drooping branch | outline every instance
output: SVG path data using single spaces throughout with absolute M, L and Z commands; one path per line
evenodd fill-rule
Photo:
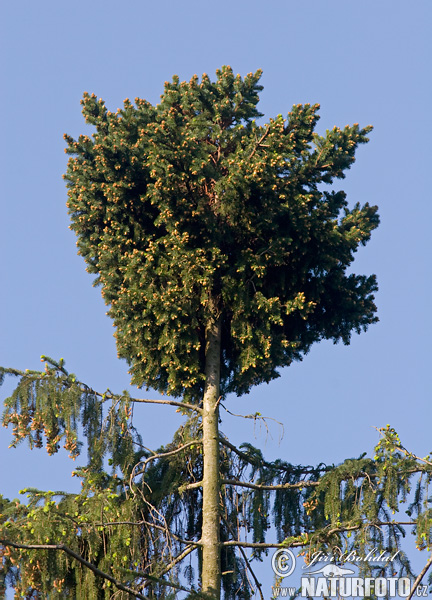
M 103 393 L 99 392 L 70 376 L 62 369 L 55 368 L 47 370 L 52 372 L 55 371 L 59 372 L 64 380 L 65 387 L 74 385 L 82 394 L 91 394 L 105 400 L 122 399 L 122 394 L 115 394 L 108 389 Z M 132 403 L 140 403 L 155 404 L 175 406 L 182 409 L 188 409 L 201 414 L 202 410 L 199 406 L 193 404 L 171 400 L 152 399 L 140 398 L 135 398 L 128 396 L 127 400 Z M 24 371 L 12 368 L 2 368 L 3 373 L 21 377 L 37 376 L 40 378 L 45 378 L 47 371 L 36 371 L 30 370 Z
M 91 571 L 96 575 L 110 582 L 120 590 L 124 591 L 141 600 L 146 600 L 143 595 L 122 583 L 107 573 L 104 572 L 75 552 L 63 544 L 32 544 L 34 545 L 16 543 L 6 539 L 0 539 L 0 545 L 13 547 L 17 549 L 32 550 L 55 550 L 62 551 L 76 560 Z
M 426 465 L 432 468 L 432 462 L 429 460 L 430 456 L 423 458 L 418 456 L 413 453 L 408 451 L 400 442 L 398 434 L 392 429 L 387 426 L 387 428 L 382 428 L 374 427 L 378 432 L 383 440 L 388 439 L 389 435 L 394 445 L 394 450 L 398 451 L 405 455 L 409 459 L 413 459 Z

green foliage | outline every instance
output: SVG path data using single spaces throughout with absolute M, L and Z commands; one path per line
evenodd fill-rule
M 131 407 L 127 393 L 115 396 L 108 390 L 103 394 L 96 393 L 86 385 L 78 381 L 74 374 L 69 374 L 64 367 L 63 358 L 58 362 L 43 355 L 40 360 L 45 361 L 45 371 L 22 371 L 0 368 L 2 374 L 8 374 L 19 378 L 18 384 L 10 397 L 5 400 L 5 409 L 3 415 L 3 426 L 13 425 L 14 442 L 10 446 L 15 446 L 26 438 L 31 449 L 43 447 L 43 440 L 45 436 L 47 452 L 51 455 L 59 450 L 61 440 L 71 459 L 76 459 L 80 453 L 82 444 L 79 440 L 79 424 L 83 428 L 89 452 L 89 469 L 95 472 L 101 470 L 104 456 L 110 452 L 113 471 L 118 467 L 123 468 L 130 463 L 134 455 L 133 440 L 140 442 L 139 434 L 130 426 Z M 111 404 L 105 416 L 102 409 L 110 400 Z
M 136 504 L 119 495 L 113 488 L 101 489 L 95 486 L 90 486 L 77 496 L 63 492 L 42 492 L 33 489 L 23 490 L 28 496 L 28 505 L 9 504 L 5 512 L 6 521 L 3 534 L 17 543 L 46 544 L 62 544 L 104 571 L 114 574 L 127 581 L 119 566 L 132 567 L 141 563 L 140 529 L 128 525 L 110 526 L 106 522 L 133 522 L 136 517 Z M 10 571 L 16 592 L 26 597 L 30 589 L 38 593 L 37 597 L 55 599 L 72 597 L 95 600 L 112 598 L 110 582 L 101 582 L 90 570 L 57 549 L 20 551 L 7 548 L 7 555 L 11 565 L 15 567 L 15 573 Z
M 19 423 L 18 414 L 22 410 L 27 416 L 26 425 L 14 431 L 16 438 L 33 443 L 39 415 L 29 401 L 38 393 L 46 409 L 57 404 L 68 406 L 73 386 L 77 395 L 91 396 L 93 402 L 103 404 L 93 413 L 100 416 L 82 430 L 79 424 L 88 423 L 88 415 L 70 405 L 78 426 L 70 431 L 80 449 L 80 432 L 85 434 L 90 461 L 73 472 L 83 481 L 80 494 L 26 489 L 28 504 L 0 499 L 0 540 L 10 540 L 19 544 L 65 546 L 99 569 L 148 598 L 173 599 L 176 594 L 166 584 L 177 586 L 187 579 L 194 598 L 200 597 L 195 588 L 200 561 L 182 564 L 174 561 L 192 544 L 200 544 L 202 516 L 202 489 L 186 487 L 202 480 L 201 420 L 198 415 L 189 417 L 176 433 L 171 443 L 154 453 L 145 449 L 133 427 L 129 406 L 135 400 L 124 395 L 99 394 L 66 372 L 63 366 L 48 358 L 45 372 L 6 371 L 20 379 L 15 392 L 6 402 L 5 422 Z M 428 487 L 432 478 L 432 464 L 429 457 L 421 459 L 406 451 L 392 428 L 381 429 L 382 438 L 376 448 L 374 458 L 348 459 L 338 466 L 297 467 L 281 460 L 267 462 L 260 451 L 247 443 L 236 449 L 221 436 L 221 477 L 224 482 L 221 492 L 222 507 L 221 542 L 247 537 L 257 543 L 264 543 L 271 526 L 275 528 L 278 541 L 288 547 L 297 548 L 307 559 L 320 550 L 331 552 L 367 551 L 373 548 L 394 552 L 401 549 L 400 542 L 406 532 L 396 519 L 402 502 L 410 516 L 415 515 L 413 531 L 419 549 L 430 549 L 432 545 L 432 510 Z M 32 598 L 67 598 L 103 600 L 112 597 L 115 586 L 57 548 L 32 550 L 12 548 L 1 542 L 4 580 L 13 585 L 17 593 Z M 252 597 L 247 564 L 235 546 L 221 546 L 222 583 L 226 600 Z M 48 439 L 48 452 L 57 451 L 61 441 L 67 442 L 66 424 L 69 418 L 66 414 L 56 420 L 57 440 L 51 438 L 51 428 L 43 429 L 40 434 Z M 411 574 L 409 561 L 402 551 L 390 568 L 398 564 L 400 574 Z M 253 548 L 252 558 L 259 559 L 267 549 Z M 114 405 L 123 418 L 110 418 Z M 131 597 L 125 592 L 117 590 L 118 598 Z M 257 487 L 244 488 L 242 481 Z M 112 466 L 109 474 L 105 469 L 107 463 Z M 100 436 L 108 441 L 101 446 Z
M 344 192 L 324 189 L 352 166 L 357 145 L 367 142 L 371 127 L 348 126 L 341 130 L 336 127 L 321 137 L 313 131 L 318 120 L 318 105 L 295 105 L 285 120 L 281 115 L 264 125 L 257 124 L 261 70 L 244 78 L 234 76 L 230 67 L 221 68 L 214 83 L 205 75 L 181 83 L 176 76 L 166 87 L 157 107 L 137 97 L 134 106 L 128 99 L 115 114 L 107 110 L 103 101 L 86 93 L 82 101 L 84 118 L 95 130 L 92 136 L 80 136 L 77 141 L 65 136 L 71 156 L 66 176 L 72 227 L 78 237 L 78 247 L 91 273 L 95 273 L 116 328 L 118 353 L 131 364 L 132 382 L 199 402 L 204 389 L 205 325 L 215 315 L 222 317 L 221 392 L 246 393 L 254 385 L 278 377 L 277 369 L 303 357 L 313 343 L 325 338 L 348 343 L 352 330 L 359 331 L 376 321 L 373 293 L 376 289 L 375 278 L 345 273 L 359 244 L 365 244 L 378 223 L 377 209 L 366 204 L 348 210 Z

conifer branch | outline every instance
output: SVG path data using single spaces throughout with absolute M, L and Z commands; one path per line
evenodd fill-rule
M 426 458 L 422 458 L 410 452 L 399 443 L 397 443 L 394 448 L 399 451 L 403 453 L 407 458 L 413 459 L 431 467 L 432 467 L 432 462 Z M 378 432 L 383 440 L 389 432 L 387 428 L 383 428 L 373 427 Z M 399 436 L 394 432 L 393 438 L 400 443 Z
M 284 489 L 301 489 L 307 487 L 318 487 L 321 483 L 321 481 L 302 481 L 292 484 L 288 483 L 284 484 L 257 484 L 250 482 L 246 482 L 238 480 L 226 479 L 222 479 L 220 483 L 227 485 L 231 485 L 259 490 L 268 490 L 268 491 Z M 358 472 L 360 473 L 353 475 L 345 476 L 341 478 L 340 482 L 351 480 L 355 481 L 360 478 L 375 479 L 381 476 L 377 473 Z M 412 474 L 429 472 L 429 470 L 421 467 L 407 470 L 406 473 L 411 475 Z M 188 484 L 192 487 L 200 487 L 196 484 Z
M 418 523 L 415 521 L 379 521 L 363 522 L 363 521 L 354 525 L 342 527 L 335 527 L 328 530 L 324 529 L 315 531 L 314 534 L 328 538 L 334 534 L 355 531 L 360 529 L 363 527 L 376 527 L 378 528 L 384 526 L 414 526 Z
M 310 487 L 317 487 L 322 483 L 319 481 L 301 481 L 296 483 L 274 484 L 275 485 L 267 484 L 258 484 L 238 480 L 228 479 L 221 479 L 221 484 L 237 486 L 258 490 L 267 490 L 269 491 L 287 489 L 300 489 Z M 195 482 L 180 487 L 181 491 L 198 488 L 202 486 L 202 482 Z M 378 474 L 359 473 L 358 478 L 363 478 L 367 477 L 373 478 L 378 477 Z M 409 471 L 413 473 L 423 472 L 423 469 Z M 342 478 L 341 481 L 353 478 L 351 476 Z
M 61 373 L 64 378 L 64 382 L 65 386 L 75 385 L 82 394 L 92 394 L 104 400 L 109 400 L 122 399 L 122 394 L 115 394 L 108 389 L 105 393 L 101 393 L 88 386 L 84 383 L 70 378 L 63 369 L 56 368 L 51 371 L 56 370 Z M 142 403 L 157 404 L 175 406 L 179 408 L 192 410 L 201 414 L 203 410 L 198 406 L 193 404 L 171 400 L 149 399 L 143 399 L 133 398 L 128 396 L 127 400 L 132 403 Z M 2 373 L 23 377 L 33 376 L 37 375 L 43 378 L 46 374 L 46 371 L 33 371 L 29 370 L 25 371 L 11 368 L 2 368 Z
M 371 522 L 371 525 L 388 526 L 396 525 L 405 526 L 413 526 L 417 525 L 417 521 L 381 521 L 377 523 Z
M 17 549 L 32 550 L 57 550 L 62 551 L 76 560 L 90 570 L 96 575 L 107 580 L 120 590 L 124 591 L 141 600 L 146 600 L 143 595 L 122 583 L 110 575 L 104 572 L 75 552 L 63 544 L 36 544 L 32 545 L 16 543 L 5 539 L 0 539 L 0 545 L 9 546 Z
M 412 453 L 411 453 L 404 448 L 398 445 L 397 449 L 399 450 L 407 456 L 407 458 L 412 458 L 416 460 L 424 463 L 427 465 L 432 467 L 432 462 L 418 456 Z

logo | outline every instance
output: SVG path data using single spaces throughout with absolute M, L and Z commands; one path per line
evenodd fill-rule
M 334 576 L 340 577 L 344 575 L 350 574 L 354 574 L 356 572 L 352 569 L 340 567 L 334 564 L 327 564 L 320 569 L 313 571 L 305 572 L 309 575 L 320 573 L 325 577 L 336 577 Z
M 360 598 L 374 595 L 378 598 L 389 598 L 398 596 L 404 598 L 411 596 L 415 593 L 417 597 L 427 597 L 427 585 L 413 584 L 408 577 L 361 577 L 355 572 L 359 569 L 359 564 L 352 564 L 354 569 L 336 564 L 336 557 L 317 552 L 309 562 L 303 566 L 303 570 L 308 568 L 313 570 L 305 571 L 301 578 L 299 589 L 295 587 L 283 587 L 276 585 L 272 587 L 273 592 L 272 598 L 299 596 L 309 598 L 339 598 L 355 597 Z M 278 579 L 283 579 L 293 574 L 296 566 L 296 557 L 290 549 L 283 548 L 276 551 L 273 555 L 271 563 L 273 571 Z M 352 553 L 348 556 L 353 563 L 375 562 L 388 564 L 396 557 L 398 553 L 392 556 L 385 553 L 377 555 L 372 552 L 364 557 L 357 556 Z M 319 569 L 317 563 L 322 563 L 330 560 Z
M 283 578 L 290 576 L 294 572 L 296 564 L 296 559 L 294 553 L 289 549 L 279 549 L 273 554 L 272 561 L 272 567 L 274 572 L 278 577 Z

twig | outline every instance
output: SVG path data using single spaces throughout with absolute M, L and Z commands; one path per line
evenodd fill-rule
M 203 544 L 200 542 L 189 540 L 184 540 L 175 534 L 170 532 L 171 537 L 180 543 L 188 545 L 200 546 Z M 166 529 L 163 527 L 149 522 L 144 520 L 142 523 L 159 530 L 166 532 Z
M 256 152 L 257 150 L 268 134 L 270 130 L 270 125 L 268 125 L 265 132 L 257 143 L 254 149 L 251 154 L 250 153 L 249 160 L 250 160 Z
M 257 253 L 258 258 L 260 256 L 261 256 L 267 252 L 271 249 L 275 242 L 272 242 L 269 247 Z
M 407 451 L 404 447 L 400 446 L 395 447 L 402 452 L 409 458 L 413 458 L 428 465 L 428 466 L 432 466 L 432 462 L 429 461 L 424 458 L 419 457 L 416 455 Z
M 374 527 L 379 528 L 383 526 L 413 526 L 417 524 L 415 521 L 404 522 L 402 521 L 378 521 L 374 522 L 362 522 L 355 525 L 344 527 L 337 527 L 326 531 L 325 529 L 314 533 L 328 537 L 336 533 L 342 533 L 346 532 L 353 531 L 360 529 L 364 526 L 369 527 Z
M 216 402 L 214 408 L 215 413 L 221 401 L 222 397 L 223 396 L 219 396 L 218 400 Z
M 280 440 L 283 439 L 284 433 L 284 427 L 283 423 L 279 422 L 275 418 L 262 416 L 260 413 L 256 413 L 247 415 L 237 414 L 230 411 L 221 403 L 221 405 L 227 413 L 233 416 L 248 419 L 253 419 L 255 423 L 258 419 L 259 420 L 263 421 L 267 429 L 267 433 L 269 433 L 269 429 L 267 425 L 266 420 L 272 420 L 280 426 L 282 430 L 282 435 L 280 436 Z

